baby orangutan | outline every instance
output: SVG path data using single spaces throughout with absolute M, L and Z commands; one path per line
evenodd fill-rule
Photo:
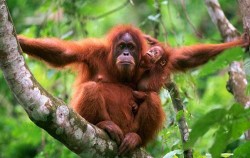
M 135 118 L 134 124 L 135 128 L 140 126 L 137 124 L 144 124 L 143 128 L 139 128 L 135 129 L 140 136 L 144 138 L 144 142 L 147 142 L 154 138 L 159 130 L 162 128 L 165 119 L 165 115 L 164 112 L 158 114 L 158 118 L 161 118 L 161 124 L 145 123 L 155 118 L 148 117 L 143 119 L 141 118 L 145 113 L 145 111 L 150 112 L 157 114 L 157 108 L 152 108 L 152 105 L 156 107 L 161 107 L 161 103 L 158 94 L 159 91 L 166 81 L 166 76 L 165 78 L 167 68 L 166 68 L 168 53 L 162 44 L 157 43 L 151 47 L 141 59 L 139 71 L 137 75 L 139 79 L 137 83 L 136 91 L 133 91 L 134 101 L 135 99 L 136 104 L 132 107 Z M 146 130 L 155 125 L 155 129 L 159 129 L 151 133 L 151 137 L 146 137 L 148 130 Z M 150 111 L 146 109 L 152 109 Z M 159 117 L 163 115 L 164 117 Z M 150 116 L 154 115 L 147 115 Z

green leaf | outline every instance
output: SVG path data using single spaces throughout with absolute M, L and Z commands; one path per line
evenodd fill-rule
M 183 151 L 181 150 L 176 150 L 172 151 L 166 154 L 163 158 L 173 158 L 177 155 L 179 155 L 183 153 Z
M 228 112 L 229 118 L 232 118 L 232 120 L 230 120 L 226 123 L 230 123 L 232 127 L 231 132 L 231 139 L 236 140 L 234 139 L 238 139 L 244 132 L 250 128 L 250 123 L 248 119 L 249 115 L 249 109 L 244 109 L 242 105 L 238 104 L 234 104 L 229 110 Z
M 250 123 L 248 119 L 247 118 L 244 118 L 240 119 L 233 121 L 232 126 L 232 128 L 231 133 L 232 131 L 231 139 L 235 140 L 236 139 L 237 139 L 246 131 L 250 128 Z
M 250 141 L 249 141 L 245 143 L 239 146 L 239 147 L 235 149 L 234 154 L 234 158 L 245 158 L 249 157 L 250 153 L 250 149 L 249 151 L 250 147 Z
M 235 104 L 229 109 L 228 113 L 229 115 L 236 116 L 236 117 L 242 113 L 243 113 L 245 109 L 244 109 L 242 105 L 238 104 Z
M 168 5 L 169 3 L 169 1 L 167 0 L 165 0 L 160 3 L 163 5 Z
M 192 147 L 195 143 L 199 137 L 203 136 L 211 127 L 218 123 L 222 121 L 227 113 L 228 112 L 224 109 L 216 109 L 209 112 L 204 116 L 197 121 L 194 125 L 190 134 L 189 142 L 188 142 L 186 147 Z
M 224 126 L 223 128 L 223 126 L 218 129 L 216 133 L 216 137 L 214 143 L 210 149 L 209 150 L 212 155 L 212 157 L 217 158 L 218 156 L 219 158 L 221 153 L 222 153 L 226 146 L 229 140 L 231 133 L 229 129 L 231 129 L 230 127 L 228 130 L 228 128 Z
M 155 14 L 157 15 L 150 15 L 149 14 L 148 19 L 155 22 L 159 22 L 159 20 L 160 14 Z
M 222 152 L 221 157 L 226 158 L 233 156 L 233 154 L 231 153 L 223 153 Z

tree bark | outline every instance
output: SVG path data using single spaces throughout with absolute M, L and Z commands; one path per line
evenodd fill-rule
M 242 16 L 244 30 L 249 33 L 250 29 L 250 11 L 249 13 L 250 5 L 250 1 L 248 0 L 238 0 L 239 6 Z
M 243 27 L 245 32 L 246 32 L 249 38 L 250 35 L 250 11 L 249 13 L 250 5 L 250 1 L 248 0 L 238 0 L 239 6 L 241 13 L 243 21 Z M 247 101 L 245 98 L 245 108 L 249 108 L 250 106 L 250 96 L 247 96 Z M 250 130 L 247 130 L 249 131 L 245 133 L 246 139 L 250 140 Z M 247 85 L 247 81 L 245 78 L 244 80 L 246 83 Z M 249 48 L 246 49 L 249 51 Z
M 219 30 L 222 37 L 225 42 L 231 41 L 239 36 L 239 32 L 237 30 L 229 21 L 226 17 L 218 1 L 219 0 L 205 0 L 206 5 L 208 10 L 208 12 L 214 24 L 216 25 Z
M 5 0 L 0 0 L 0 67 L 10 88 L 32 121 L 37 125 L 45 130 L 56 139 L 63 143 L 66 146 L 81 157 L 113 157 L 117 156 L 117 146 L 115 142 L 111 141 L 107 134 L 95 126 L 89 123 L 60 100 L 52 96 L 42 88 L 32 75 L 27 66 L 21 53 L 21 49 L 17 41 L 14 28 Z M 136 151 L 126 156 L 131 157 L 150 157 L 146 152 L 138 148 Z
M 179 118 L 181 119 L 177 120 L 179 129 L 181 136 L 183 146 L 183 148 L 188 141 L 189 139 L 189 130 L 188 126 L 184 113 L 184 105 L 182 100 L 180 96 L 178 88 L 174 82 L 170 82 L 165 85 L 168 90 L 170 94 L 173 105 L 176 112 L 176 113 L 181 112 L 183 112 L 183 115 Z M 183 155 L 184 153 L 184 158 L 193 158 L 193 152 L 191 148 L 187 149 L 185 149 Z

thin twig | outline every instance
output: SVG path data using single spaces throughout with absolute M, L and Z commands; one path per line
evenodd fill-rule
M 156 11 L 156 15 L 160 15 L 159 16 L 158 20 L 159 19 L 158 21 L 160 22 L 155 22 L 154 31 L 154 36 L 156 39 L 159 35 L 160 33 L 160 26 L 161 24 L 164 33 L 162 34 L 164 34 L 164 38 L 167 39 L 168 35 L 166 27 L 162 19 L 161 8 L 161 2 L 160 4 L 159 0 L 155 0 Z
M 154 0 L 155 4 L 156 11 L 156 15 L 159 15 L 158 19 L 160 20 L 154 22 L 154 37 L 157 38 L 158 37 L 160 33 L 160 29 L 159 25 L 162 14 L 161 16 L 161 6 L 159 0 Z
M 191 21 L 186 9 L 186 6 L 184 0 L 180 0 L 183 11 L 186 18 L 191 27 L 195 33 L 198 38 L 202 38 L 203 37 L 202 33 L 201 33 L 196 29 L 194 25 Z
M 160 19 L 160 24 L 162 25 L 164 37 L 165 38 L 167 39 L 168 35 L 165 23 L 163 21 L 161 17 Z M 166 40 L 165 39 L 165 41 L 166 41 Z
M 172 15 L 170 9 L 170 5 L 168 5 L 167 10 L 168 14 L 169 22 L 171 26 L 170 25 L 170 30 L 169 30 L 176 38 L 177 34 L 174 29 L 171 28 L 175 28 L 174 23 L 173 25 Z M 176 43 L 178 43 L 178 42 L 175 38 Z M 167 32 L 166 29 L 165 31 Z M 167 34 L 167 33 L 166 32 L 166 34 Z
M 125 8 L 129 3 L 133 3 L 132 2 L 131 0 L 126 0 L 123 4 L 118 7 L 103 14 L 98 16 L 91 16 L 93 17 L 89 16 L 86 18 L 89 20 L 95 20 L 103 18 L 109 15 L 114 13 L 114 12 L 118 11 L 123 8 Z

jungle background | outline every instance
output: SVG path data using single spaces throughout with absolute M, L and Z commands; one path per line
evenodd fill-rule
M 7 4 L 10 10 L 17 33 L 30 37 L 56 37 L 67 40 L 78 40 L 83 38 L 92 37 L 102 38 L 112 26 L 119 24 L 132 24 L 138 27 L 144 32 L 153 36 L 155 26 L 160 24 L 160 32 L 158 38 L 160 41 L 167 42 L 172 46 L 189 45 L 197 43 L 219 43 L 223 41 L 217 28 L 212 22 L 208 14 L 204 1 L 198 0 L 159 0 L 161 16 L 157 13 L 156 6 L 156 1 L 150 0 L 122 1 L 104 0 L 59 0 L 55 1 L 43 0 L 7 0 Z M 197 140 L 194 147 L 194 157 L 211 157 L 210 152 L 219 151 L 222 157 L 229 157 L 240 152 L 246 153 L 247 149 L 250 145 L 244 138 L 243 132 L 250 127 L 248 120 L 247 114 L 241 106 L 236 104 L 233 95 L 228 92 L 226 88 L 228 77 L 227 69 L 229 64 L 234 60 L 244 60 L 246 69 L 249 64 L 247 56 L 242 50 L 242 48 L 234 48 L 227 51 L 215 59 L 200 67 L 184 73 L 175 74 L 173 78 L 179 88 L 182 99 L 185 105 L 185 112 L 186 119 L 190 128 L 203 129 L 202 133 L 195 135 Z M 77 156 L 41 129 L 32 123 L 9 89 L 0 71 L 0 157 L 7 158 L 19 157 L 54 158 L 62 157 L 72 158 Z M 181 151 L 182 147 L 182 143 L 177 122 L 182 113 L 175 113 L 167 91 L 163 89 L 161 93 L 162 104 L 167 114 L 167 121 L 164 128 L 160 133 L 155 141 L 150 144 L 146 149 L 153 157 L 182 157 Z M 72 87 L 74 79 L 74 74 L 67 70 L 61 71 L 50 68 L 43 63 L 24 55 L 28 66 L 40 84 L 48 91 L 68 103 L 71 97 Z M 221 7 L 229 20 L 236 28 L 242 32 L 242 22 L 238 7 L 237 1 L 230 0 L 220 0 Z M 216 115 L 225 114 L 220 112 L 223 110 L 227 112 L 227 117 L 216 117 Z M 227 128 L 228 133 L 226 135 L 220 132 L 222 128 Z M 238 114 L 243 115 L 238 118 Z

